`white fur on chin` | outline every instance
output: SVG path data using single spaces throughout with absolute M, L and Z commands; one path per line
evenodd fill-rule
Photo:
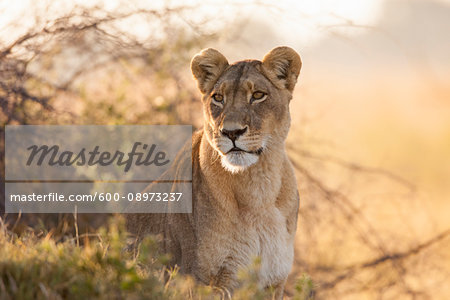
M 235 152 L 235 151 L 224 155 L 222 155 L 221 162 L 222 166 L 228 171 L 234 174 L 240 172 L 244 170 L 248 167 L 254 164 L 258 161 L 259 158 L 257 154 L 242 152 Z

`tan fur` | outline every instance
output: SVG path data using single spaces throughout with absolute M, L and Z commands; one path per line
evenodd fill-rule
M 248 266 L 257 255 L 261 258 L 259 281 L 261 287 L 275 286 L 277 300 L 282 298 L 285 282 L 292 265 L 299 200 L 294 172 L 286 154 L 284 144 L 290 125 L 289 104 L 301 66 L 301 59 L 295 51 L 287 47 L 277 47 L 266 55 L 262 61 L 248 60 L 229 65 L 225 57 L 215 49 L 206 49 L 194 57 L 191 64 L 193 74 L 203 95 L 204 128 L 193 135 L 192 147 L 193 181 L 193 214 L 136 214 L 127 216 L 127 229 L 141 238 L 145 234 L 155 233 L 163 235 L 163 250 L 172 254 L 173 264 L 177 264 L 183 272 L 193 274 L 201 283 L 210 284 L 231 291 L 238 286 L 237 271 Z M 246 131 L 233 142 L 237 147 L 249 152 L 227 152 L 234 145 L 230 138 L 223 133 L 227 131 L 239 130 Z M 254 91 L 261 91 L 267 94 L 261 103 L 251 98 Z M 219 93 L 224 98 L 224 103 L 213 102 L 212 96 Z

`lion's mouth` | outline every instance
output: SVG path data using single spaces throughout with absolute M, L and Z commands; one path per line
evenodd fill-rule
M 227 154 L 234 152 L 244 152 L 246 153 L 260 155 L 262 153 L 263 149 L 262 147 L 258 149 L 255 151 L 250 151 L 244 150 L 240 148 L 235 146 L 226 153 Z

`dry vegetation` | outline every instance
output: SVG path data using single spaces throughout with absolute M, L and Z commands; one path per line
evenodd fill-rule
M 30 230 L 22 233 L 20 238 L 8 230 L 4 224 L 0 224 L 0 291 L 1 299 L 78 299 L 82 298 L 101 299 L 220 299 L 221 293 L 209 287 L 197 286 L 192 278 L 180 275 L 177 269 L 169 269 L 165 266 L 169 259 L 166 255 L 157 252 L 157 239 L 149 237 L 142 242 L 138 256 L 134 258 L 130 253 L 124 252 L 126 237 L 123 220 L 117 216 L 108 224 L 93 233 L 73 236 L 65 235 L 57 236 L 53 232 Z M 272 290 L 258 290 L 256 273 L 259 267 L 256 260 L 253 266 L 240 274 L 242 285 L 235 293 L 234 299 L 264 299 L 271 298 Z M 297 280 L 294 299 L 302 300 L 308 298 L 312 289 L 312 281 L 306 275 Z

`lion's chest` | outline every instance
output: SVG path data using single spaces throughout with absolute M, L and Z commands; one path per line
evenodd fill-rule
M 293 247 L 292 238 L 288 233 L 286 227 L 286 217 L 274 206 L 270 206 L 265 209 L 241 209 L 231 225 L 232 230 L 228 230 L 211 232 L 207 240 L 214 245 L 215 251 L 206 251 L 200 254 L 199 260 L 203 260 L 204 271 L 215 277 L 218 273 L 222 272 L 224 268 L 233 273 L 243 268 L 249 267 L 256 258 L 260 257 L 259 276 L 259 284 L 263 287 L 283 281 L 287 276 L 291 268 L 293 260 Z
M 252 247 L 248 247 L 247 252 L 251 259 L 256 257 L 260 257 L 260 264 L 259 281 L 262 287 L 277 283 L 287 277 L 292 265 L 293 257 L 293 246 L 292 241 L 286 229 L 286 219 L 276 207 L 272 207 L 258 212 L 246 211 L 241 213 L 242 236 L 236 239 L 235 249 L 247 245 L 252 245 Z

